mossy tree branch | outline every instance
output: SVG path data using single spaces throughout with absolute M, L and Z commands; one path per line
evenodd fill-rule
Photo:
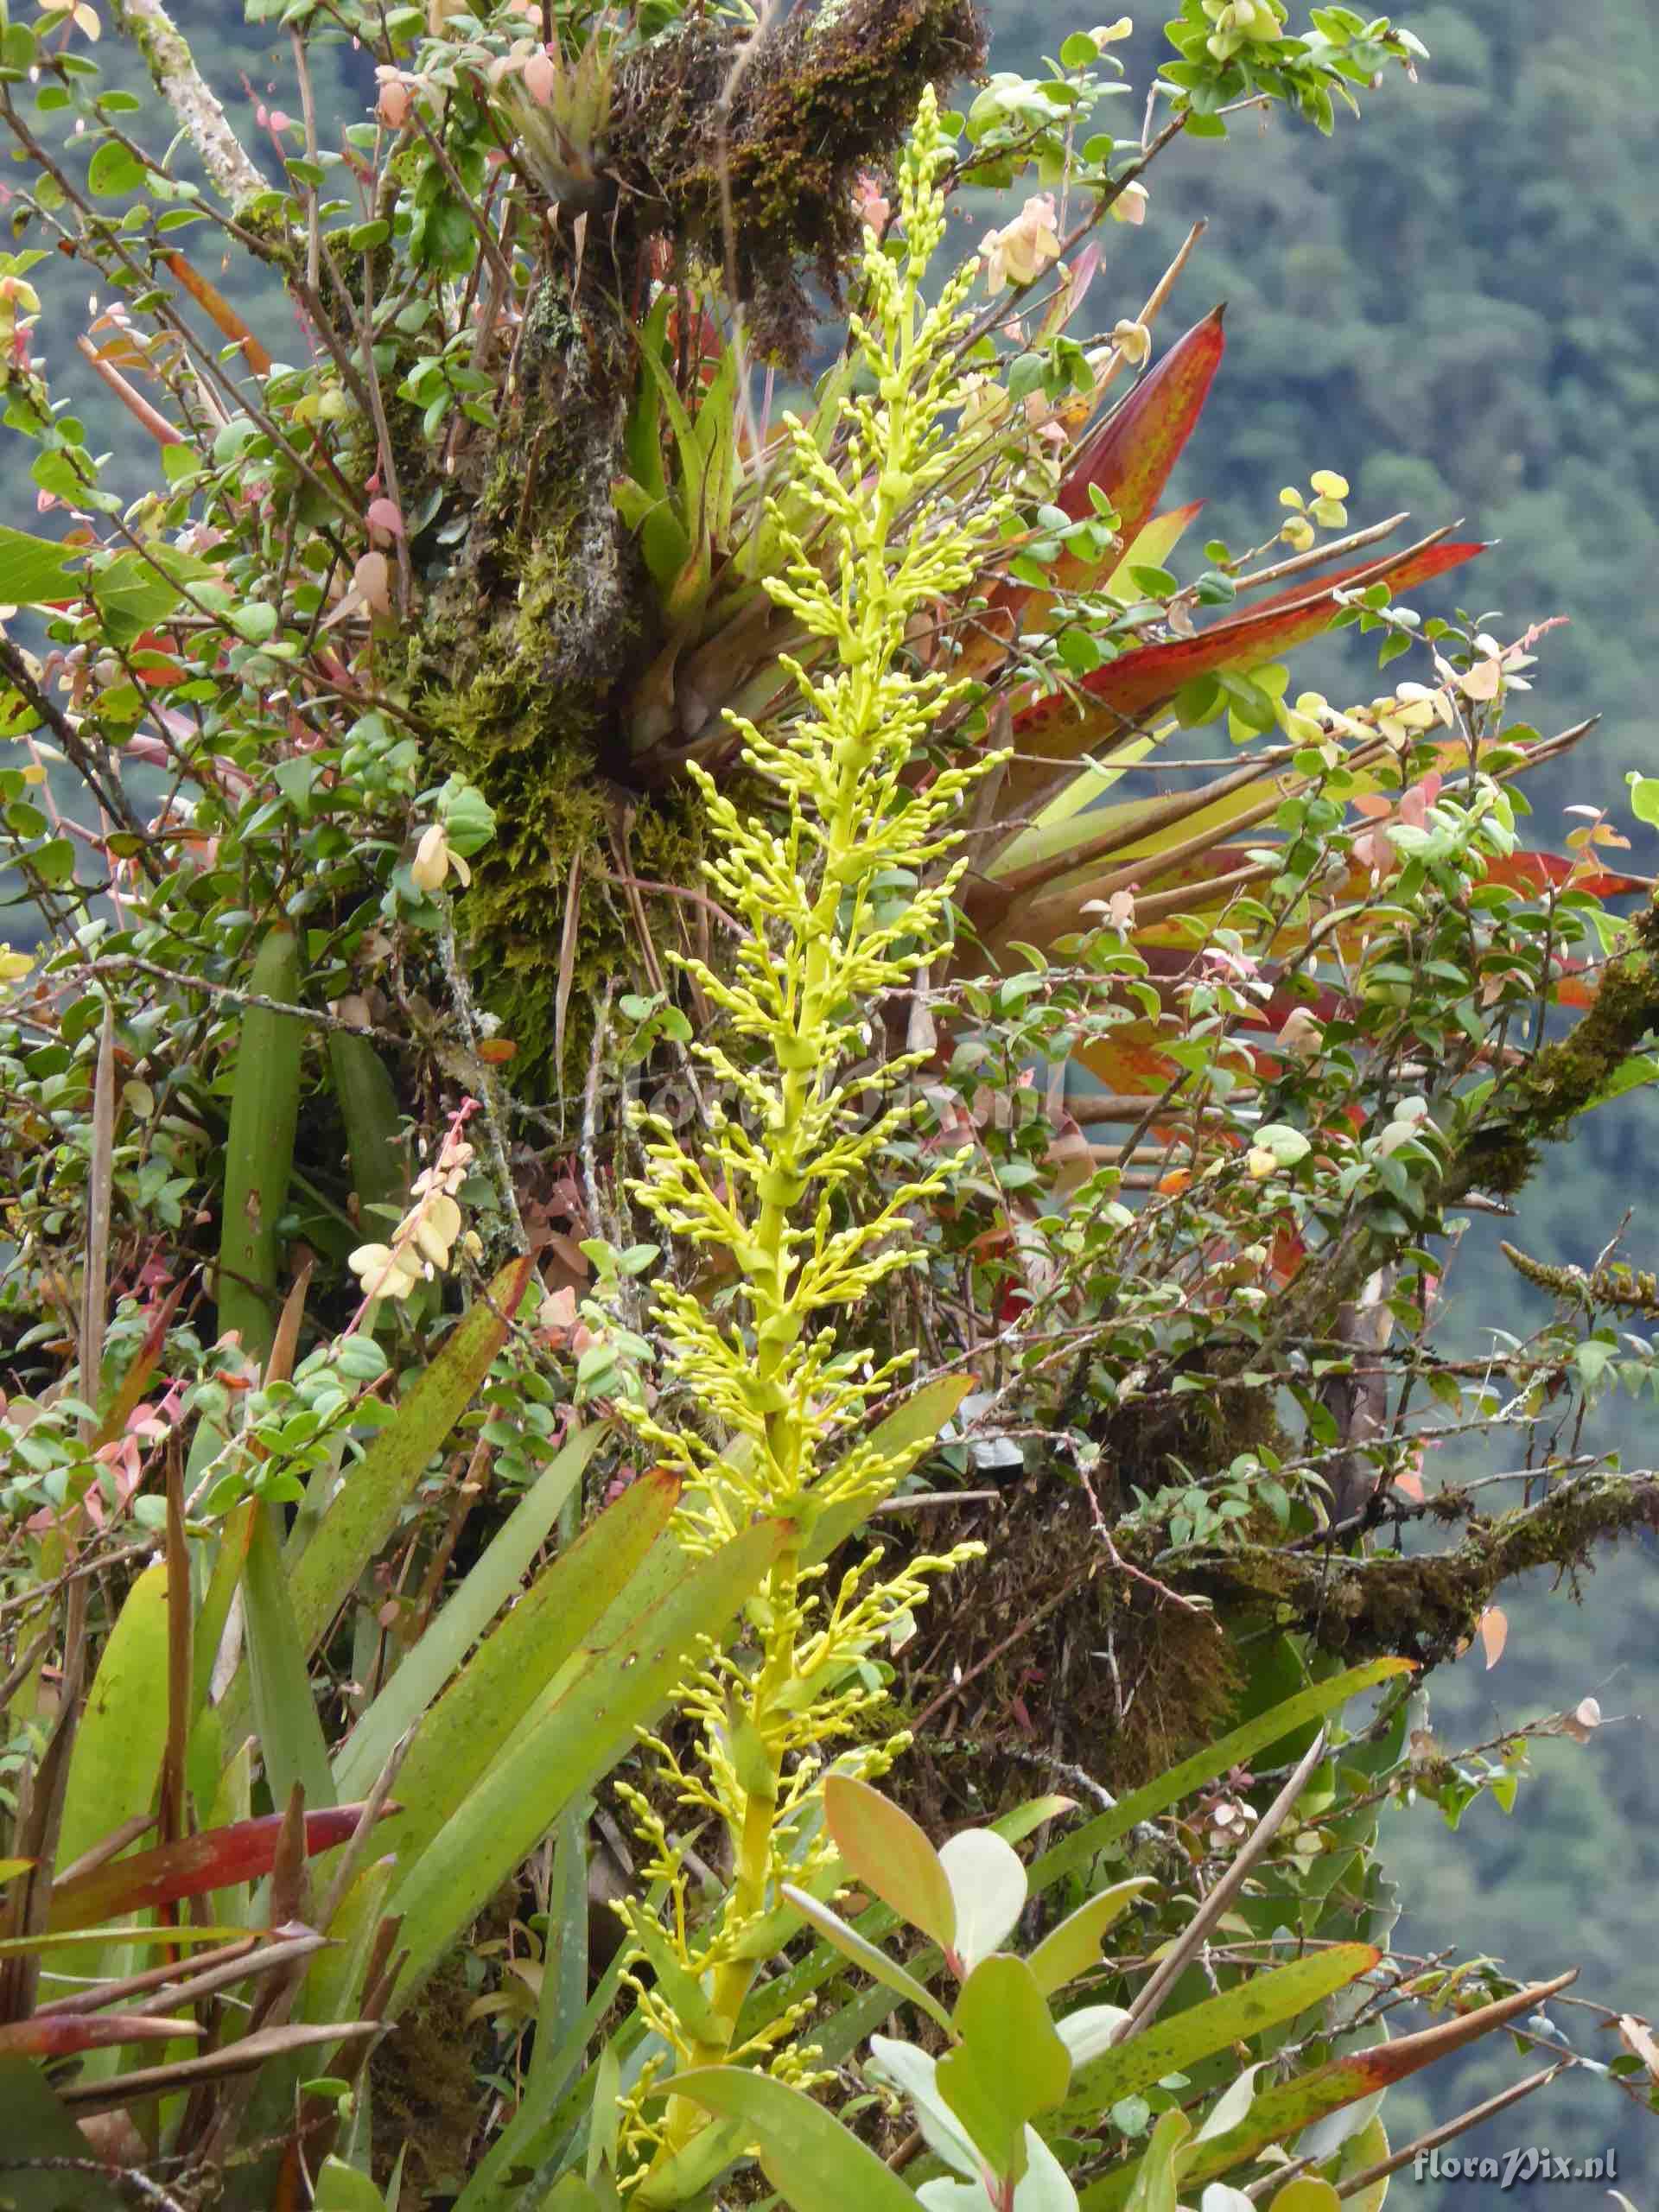
M 1659 1475 L 1643 1470 L 1627 1474 L 1589 1473 L 1560 1483 L 1547 1497 L 1490 1518 L 1475 1514 L 1454 1491 L 1433 1499 L 1426 1510 L 1437 1517 L 1467 1516 L 1467 1533 L 1453 1549 L 1440 1554 L 1351 1556 L 1319 1552 L 1258 1551 L 1211 1561 L 1183 1579 L 1183 1588 L 1200 1592 L 1229 1611 L 1270 1604 L 1282 1628 L 1306 1632 L 1322 1647 L 1351 1659 L 1402 1653 L 1427 1668 L 1446 1662 L 1472 1635 L 1480 1615 L 1504 1584 L 1524 1573 L 1547 1568 L 1566 1576 L 1588 1568 L 1598 1547 L 1644 1531 L 1659 1531 Z

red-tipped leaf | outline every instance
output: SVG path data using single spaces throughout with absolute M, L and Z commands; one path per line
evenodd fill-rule
M 1220 620 L 1190 639 L 1175 639 L 1133 650 L 1084 678 L 1081 687 L 1090 704 L 1082 715 L 1064 695 L 1039 700 L 1014 718 L 1014 741 L 1020 756 L 1010 766 L 1006 795 L 1012 804 L 1046 784 L 1056 766 L 1074 760 L 1090 749 L 1116 738 L 1197 678 L 1223 671 L 1239 675 L 1274 660 L 1329 627 L 1341 610 L 1334 593 L 1382 582 L 1392 592 L 1421 584 L 1485 550 L 1481 542 L 1432 540 L 1394 558 L 1339 571 L 1313 588 L 1286 594 L 1249 613 Z
M 1194 429 L 1224 353 L 1223 308 L 1218 306 L 1180 338 L 1079 448 L 1058 493 L 1055 503 L 1074 520 L 1091 512 L 1090 486 L 1098 489 L 1118 512 L 1121 543 L 1128 548 L 1151 516 L 1180 454 Z
M 191 1897 L 261 1879 L 270 1872 L 283 1822 L 281 1815 L 267 1815 L 197 1834 L 96 1867 L 54 1887 L 47 1923 L 51 1932 L 80 1929 Z M 365 1808 L 358 1802 L 305 1814 L 305 1847 L 308 1858 L 346 1842 L 354 1832 Z M 381 1808 L 378 1818 L 401 1808 L 389 1804 Z
M 1091 486 L 1109 499 L 1118 513 L 1119 556 L 1131 547 L 1147 522 L 1198 417 L 1225 347 L 1219 306 L 1185 334 L 1077 448 L 1054 502 L 1074 522 L 1092 514 Z M 991 594 L 984 613 L 964 639 L 958 674 L 980 674 L 1001 658 L 1020 628 L 1031 626 L 1053 594 L 1026 585 L 1005 582 Z M 1078 590 L 1096 580 L 1096 566 L 1067 551 L 1050 568 L 1054 590 Z
M 200 2025 L 192 2021 L 146 2015 L 105 2015 L 101 2017 L 48 2014 L 0 2027 L 0 2058 L 19 2057 L 56 2060 L 91 2050 L 114 2047 L 143 2041 L 164 2042 L 201 2034 Z

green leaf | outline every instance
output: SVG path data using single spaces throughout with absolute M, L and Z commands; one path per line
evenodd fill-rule
M 519 1587 L 596 1449 L 608 1433 L 608 1424 L 596 1421 L 576 1432 L 543 1472 L 363 1716 L 337 1761 L 336 1779 L 343 1796 L 371 1788 L 399 1738 L 432 1705 L 455 1669 Z M 538 1586 L 574 1611 L 580 1599 L 568 1570 L 561 1579 L 561 1562 L 555 1562 Z M 572 1647 L 588 1623 L 578 1617 L 570 1628 Z M 629 1569 L 624 1564 L 618 1587 Z M 628 1558 L 626 1545 L 618 1560 Z
M 1026 2170 L 1026 2124 L 1061 2104 L 1072 2074 L 1070 2053 L 1056 2031 L 1041 1992 L 1024 1961 L 1001 1953 L 986 1958 L 969 1974 L 958 2000 L 954 2021 L 961 2043 L 938 2060 L 938 2090 L 1000 2177 L 1019 2179 Z
M 916 2198 L 899 2178 L 830 2113 L 798 2090 L 770 2076 L 725 2067 L 700 2069 L 678 2075 L 652 2092 L 687 2097 L 716 2116 L 741 2121 L 760 2144 L 760 2161 L 767 2179 L 797 2212 L 915 2212 Z
M 889 1478 L 894 1483 L 903 1478 L 925 1455 L 975 1386 L 973 1376 L 946 1376 L 919 1389 L 871 1432 L 865 1442 L 869 1449 L 894 1462 Z M 813 1565 L 827 1557 L 868 1519 L 872 1502 L 868 1498 L 832 1506 L 810 1522 L 803 1548 L 803 1565 Z
M 36 848 L 29 855 L 29 865 L 43 884 L 53 889 L 60 888 L 73 880 L 76 849 L 67 837 L 59 837 Z
M 20 606 L 74 598 L 83 588 L 80 578 L 67 565 L 72 556 L 63 546 L 0 525 L 0 601 Z
M 120 2212 L 121 2200 L 97 2171 L 86 2172 L 88 2142 L 50 2087 L 40 2066 L 32 2061 L 0 2057 L 0 2112 L 4 2114 L 5 2196 L 16 2212 Z
M 896 1913 L 948 1951 L 955 1947 L 957 1923 L 957 1897 L 939 1856 L 918 1825 L 908 1815 L 865 1781 L 834 1773 L 826 1779 L 823 1792 L 825 1821 L 849 1878 L 883 1899 Z
M 1141 1877 L 1122 1882 L 1099 1892 L 1052 1930 L 1029 1955 L 1027 1963 L 1040 1991 L 1051 1995 L 1100 1963 L 1102 1938 L 1123 1911 L 1141 1893 L 1157 1885 L 1151 1877 Z
M 232 610 L 229 617 L 232 626 L 245 641 L 256 645 L 264 643 L 274 634 L 279 624 L 278 610 L 266 603 L 255 602 Z
M 1033 2128 L 1025 2131 L 1028 2164 L 1014 2189 L 1011 2212 L 1077 2212 L 1077 2194 L 1058 2158 Z M 923 2183 L 918 2191 L 918 2201 L 926 2212 L 987 2212 L 988 2202 L 983 2179 L 977 2177 L 969 2183 L 940 2178 Z
M 783 1885 L 782 1894 L 808 1923 L 849 1960 L 909 2002 L 914 2004 L 949 2033 L 953 2031 L 950 2015 L 929 1990 L 886 1953 L 863 1937 L 830 1907 L 791 1885 Z
M 386 2212 L 385 2199 L 370 2178 L 332 2155 L 323 2160 L 318 2172 L 314 2199 L 315 2212 Z
M 91 574 L 86 580 L 106 638 L 111 645 L 130 645 L 173 612 L 181 597 L 183 583 L 208 574 L 208 563 L 160 546 L 149 554 L 126 553 L 118 556 Z
M 1633 770 L 1627 773 L 1627 784 L 1630 789 L 1631 810 L 1637 819 L 1652 826 L 1659 826 L 1659 777 L 1646 777 Z
M 141 188 L 146 177 L 143 164 L 123 145 L 113 140 L 106 140 L 95 149 L 87 169 L 87 187 L 94 196 L 122 196 Z
M 636 1729 L 655 1717 L 681 1681 L 687 1659 L 705 1637 L 718 1637 L 747 1597 L 758 1588 L 791 1533 L 781 1522 L 756 1522 L 721 1550 L 687 1567 L 664 1602 L 639 1616 L 610 1645 L 580 1655 L 559 1681 L 544 1690 L 482 1781 L 467 1792 L 428 1850 L 410 1860 L 391 1905 L 404 1917 L 400 1941 L 410 1955 L 397 2001 L 405 2003 L 451 1942 L 546 1833 L 571 1799 L 593 1786 L 632 1745 Z
M 1291 2181 L 1275 2193 L 1270 2201 L 1270 2212 L 1341 2212 L 1342 2201 L 1332 2183 L 1317 2177 L 1306 2174 Z

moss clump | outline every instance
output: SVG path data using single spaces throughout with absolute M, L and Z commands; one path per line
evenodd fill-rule
M 853 191 L 859 169 L 892 156 L 926 85 L 945 85 L 982 66 L 987 40 L 970 0 L 842 0 L 842 4 L 801 10 L 755 36 L 714 21 L 687 22 L 652 43 L 619 69 L 613 95 L 607 168 L 622 187 L 621 200 L 642 231 L 661 232 L 722 266 L 729 265 L 761 349 L 794 366 L 804 357 L 812 323 L 799 268 L 807 264 L 837 302 L 842 276 L 860 245 Z
M 1480 1615 L 1503 1584 L 1523 1573 L 1545 1569 L 1569 1577 L 1588 1569 L 1594 1551 L 1611 1540 L 1659 1529 L 1659 1482 L 1648 1476 L 1589 1476 L 1564 1484 L 1548 1498 L 1486 1521 L 1470 1513 L 1468 1533 L 1453 1551 L 1436 1555 L 1333 1558 L 1323 1553 L 1252 1552 L 1209 1564 L 1186 1584 L 1229 1608 L 1271 1596 L 1281 1626 L 1306 1632 L 1320 1646 L 1354 1663 L 1376 1656 L 1405 1655 L 1427 1669 L 1447 1661 L 1472 1637 Z
M 1593 1003 L 1568 1034 L 1539 1051 L 1504 1091 L 1510 1111 L 1504 1122 L 1478 1133 L 1449 1173 L 1445 1195 L 1449 1202 L 1476 1187 L 1497 1196 L 1514 1195 L 1536 1167 L 1538 1142 L 1563 1136 L 1599 1095 L 1622 1063 L 1659 1027 L 1659 905 L 1637 920 L 1633 949 L 1614 959 L 1604 971 Z
M 1226 1726 L 1241 1688 L 1237 1654 L 1223 1623 L 1209 1612 L 1179 1606 L 1154 1586 L 1117 1571 L 1102 1544 L 1081 1487 L 1059 1488 L 1047 1469 L 1005 1491 L 985 1529 L 967 1516 L 950 1537 L 982 1535 L 993 1539 L 985 1558 L 957 1570 L 941 1601 L 950 1608 L 949 1651 L 963 1678 L 961 1694 L 941 1700 L 922 1635 L 914 1675 L 901 1676 L 900 1702 L 912 1718 L 926 1715 L 922 1732 L 925 1763 L 938 1767 L 938 1806 L 960 1819 L 960 1796 L 947 1780 L 958 1752 L 972 1755 L 975 1788 L 986 1794 L 974 1817 L 991 1817 L 1030 1794 L 1034 1744 L 1050 1760 L 1078 1767 L 1114 1791 L 1136 1786 L 1211 1739 Z M 944 1536 L 930 1520 L 930 1541 Z M 1098 1571 L 1078 1573 L 1092 1560 Z
M 471 2016 L 473 1997 L 458 1961 L 439 1969 L 374 2051 L 369 2065 L 376 2120 L 375 2178 L 383 2186 L 388 2182 L 398 2145 L 407 2143 L 424 2191 L 454 2186 L 467 2171 L 476 2130 L 480 2072 L 488 2061 L 489 2031 Z

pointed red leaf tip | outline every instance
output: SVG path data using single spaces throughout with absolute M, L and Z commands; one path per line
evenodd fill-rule
M 1222 305 L 1186 332 L 1079 447 L 1055 501 L 1070 518 L 1079 520 L 1091 511 L 1090 486 L 1096 486 L 1118 512 L 1120 543 L 1126 550 L 1150 518 L 1181 452 L 1195 428 L 1224 350 Z
M 284 1816 L 272 1815 L 214 1829 L 99 1866 L 54 1888 L 47 1921 L 48 1933 L 83 1928 L 136 1911 L 264 1878 L 273 1866 Z M 305 1847 L 308 1858 L 346 1842 L 353 1834 L 365 1808 L 361 1802 L 305 1814 Z M 377 1816 L 383 1819 L 401 1808 L 387 1802 Z
M 1079 715 L 1064 694 L 1038 701 L 1014 720 L 1014 739 L 1018 750 L 1057 761 L 1071 760 L 1165 703 L 1194 678 L 1222 671 L 1242 674 L 1276 658 L 1327 628 L 1341 611 L 1332 594 L 1359 581 L 1386 585 L 1392 593 L 1427 582 L 1488 550 L 1485 543 L 1442 541 L 1401 556 L 1394 561 L 1359 564 L 1267 602 L 1252 612 L 1220 620 L 1189 639 L 1177 639 L 1132 650 L 1085 677 L 1080 687 L 1096 709 Z
M 1093 512 L 1089 486 L 1095 484 L 1117 511 L 1120 554 L 1128 550 L 1147 520 L 1198 417 L 1224 349 L 1220 305 L 1180 338 L 1076 451 L 1054 502 L 1073 521 Z M 992 591 L 984 613 L 965 643 L 958 675 L 976 675 L 1005 656 L 1023 613 L 1049 602 L 1050 594 L 1006 581 Z M 1065 551 L 1050 569 L 1053 589 L 1079 590 L 1096 574 L 1098 566 Z

